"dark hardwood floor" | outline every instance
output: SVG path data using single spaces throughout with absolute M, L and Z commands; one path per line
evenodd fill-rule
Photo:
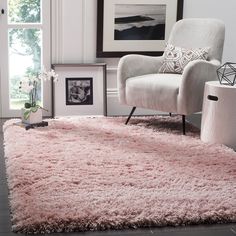
M 175 227 L 153 228 L 130 230 L 109 231 L 93 232 L 86 232 L 82 233 L 78 232 L 74 233 L 65 233 L 49 234 L 52 236 L 114 236 L 146 236 L 150 235 L 157 236 L 236 236 L 236 224 L 215 224 L 213 225 L 204 225 L 181 227 Z M 2 126 L 5 121 L 6 120 L 2 119 L 0 121 L 1 132 L 0 130 L 0 236 L 20 236 L 23 234 L 17 234 L 12 232 L 11 229 L 10 215 L 8 201 L 8 192 L 6 180 L 5 167 L 4 159 L 3 140 Z M 195 125 L 199 126 L 199 118 L 195 117 L 190 117 L 190 119 Z

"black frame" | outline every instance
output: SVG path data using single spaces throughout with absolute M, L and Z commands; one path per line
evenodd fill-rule
M 71 78 L 66 78 L 65 82 L 66 84 L 65 88 L 66 90 L 66 105 L 93 105 L 93 78 L 91 77 L 69 77 Z M 90 86 L 91 98 L 89 101 L 81 102 L 82 103 L 76 102 L 72 102 L 68 100 L 69 95 L 68 91 L 69 93 L 69 82 L 71 82 L 72 81 L 88 81 L 90 82 Z
M 103 51 L 103 25 L 104 5 L 104 0 L 97 0 L 97 48 L 96 55 L 98 58 L 101 57 L 108 57 L 106 58 L 113 57 L 121 57 L 128 54 L 137 54 L 153 56 L 161 56 L 163 53 L 163 51 L 119 51 L 121 52 L 113 51 Z M 177 6 L 177 14 L 176 21 L 182 19 L 183 15 L 183 8 L 184 0 L 176 0 L 178 1 Z

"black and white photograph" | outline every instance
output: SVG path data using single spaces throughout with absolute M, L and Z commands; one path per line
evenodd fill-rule
M 78 116 L 99 115 L 107 115 L 106 80 L 106 63 L 75 63 L 73 64 L 53 64 L 52 67 L 58 75 L 58 80 L 55 84 L 52 80 L 52 113 L 53 117 L 70 116 Z
M 158 4 L 154 5 L 150 4 L 115 4 L 115 17 L 114 21 L 115 25 L 114 39 L 117 40 L 164 40 L 165 38 L 166 12 L 166 4 Z
M 66 105 L 93 105 L 93 78 L 66 78 L 66 101 Z
M 114 57 L 121 57 L 130 54 L 137 54 L 153 56 L 161 56 L 164 50 L 172 28 L 176 21 L 182 19 L 183 11 L 183 0 L 107 0 L 97 0 L 98 5 L 97 14 L 97 45 L 96 56 L 105 58 Z

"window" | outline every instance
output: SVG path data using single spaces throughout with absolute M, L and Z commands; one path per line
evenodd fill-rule
M 19 89 L 19 83 L 24 77 L 33 76 L 37 76 L 44 64 L 46 67 L 50 66 L 50 0 L 4 0 L 7 11 L 1 24 L 2 31 L 1 38 L 3 42 L 2 48 L 3 46 L 4 55 L 1 55 L 1 69 L 4 71 L 1 73 L 2 87 L 2 98 L 3 116 L 14 116 L 15 114 L 19 114 L 19 110 L 23 107 L 25 102 L 28 101 L 28 94 L 21 93 Z M 38 90 L 37 99 L 39 104 L 44 105 L 45 97 L 44 85 L 40 83 L 40 87 Z

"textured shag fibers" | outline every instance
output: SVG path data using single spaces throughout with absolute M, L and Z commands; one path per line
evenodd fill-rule
M 234 151 L 221 145 L 205 144 L 199 138 L 199 131 L 187 126 L 187 136 L 181 135 L 181 121 L 177 117 L 132 118 L 130 125 L 124 125 L 125 118 L 101 118 L 77 118 L 49 120 L 49 127 L 26 130 L 13 124 L 16 120 L 7 121 L 4 126 L 4 135 L 7 175 L 13 230 L 17 232 L 28 233 L 41 233 L 133 228 L 140 227 L 195 224 L 221 222 L 236 222 L 236 155 Z

